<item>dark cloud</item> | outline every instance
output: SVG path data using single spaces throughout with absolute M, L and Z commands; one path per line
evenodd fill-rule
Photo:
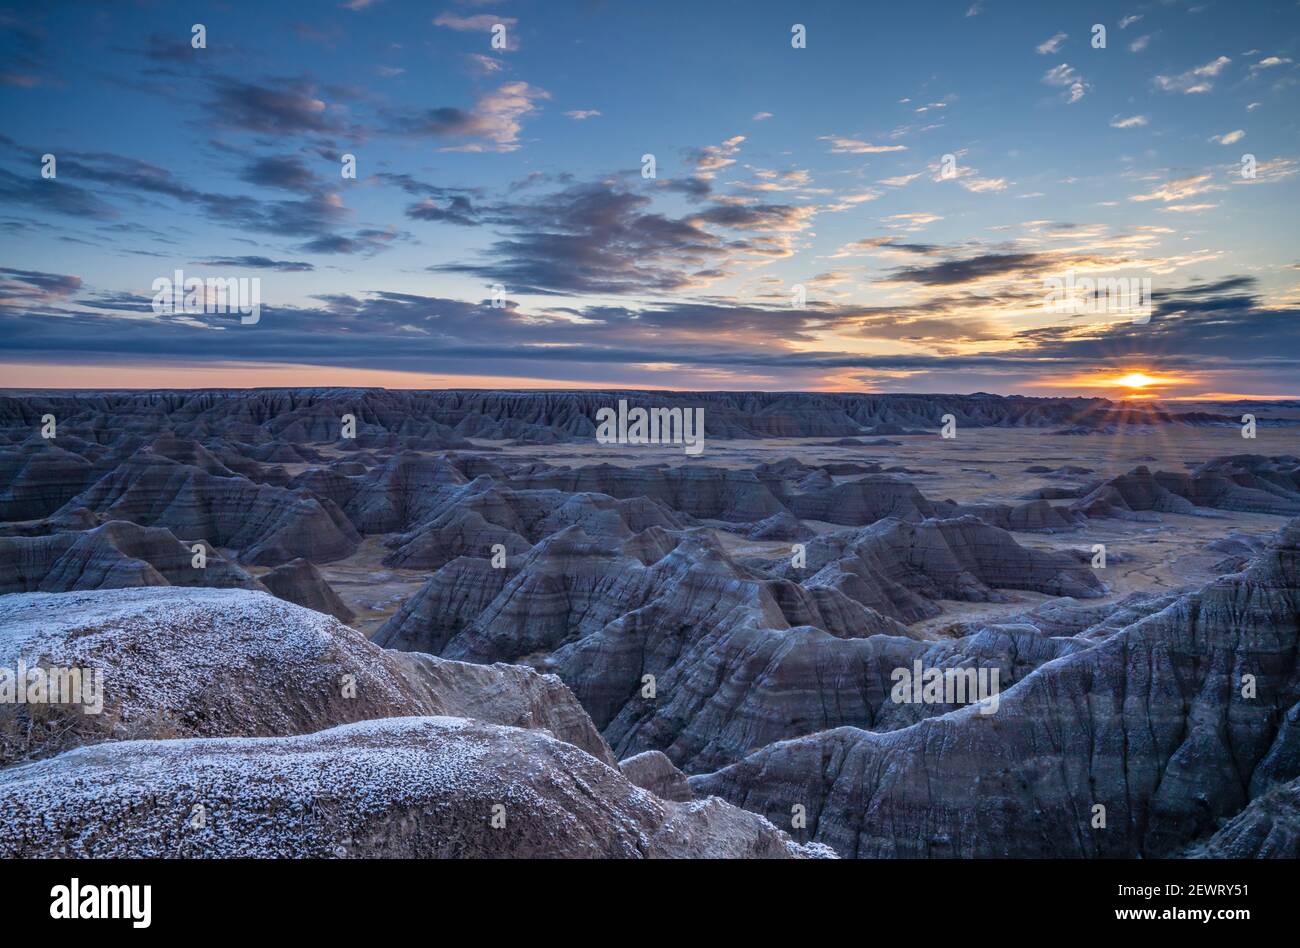
M 315 85 L 308 79 L 282 79 L 260 84 L 222 76 L 214 81 L 212 98 L 208 104 L 213 119 L 220 125 L 243 130 L 280 135 L 291 135 L 301 133 L 339 133 L 344 131 L 344 124 L 326 102 L 320 98 Z
M 731 204 L 717 204 L 692 216 L 691 220 L 696 223 L 704 223 L 717 225 L 732 229 L 754 230 L 758 231 L 773 230 L 779 231 L 796 229 L 809 214 L 809 208 L 792 205 L 762 204 L 749 205 Z
M 964 284 L 989 277 L 1040 270 L 1050 265 L 1059 265 L 1059 259 L 1049 255 L 1034 253 L 990 253 L 964 259 L 949 260 L 926 266 L 905 267 L 894 270 L 891 277 L 895 280 L 934 286 Z
M 23 204 L 74 217 L 109 220 L 121 215 L 98 194 L 71 182 L 93 182 L 112 189 L 108 192 L 119 200 L 153 196 L 168 197 L 210 220 L 237 228 L 291 237 L 309 237 L 327 246 L 349 214 L 339 197 L 320 185 L 298 158 L 272 157 L 255 160 L 242 171 L 246 180 L 256 179 L 267 186 L 304 192 L 301 198 L 266 201 L 242 194 L 225 194 L 196 190 L 178 179 L 171 171 L 140 160 L 103 152 L 69 152 L 58 157 L 58 178 L 46 180 L 39 177 L 39 163 L 27 179 L 0 168 L 0 199 L 7 204 Z
M 33 170 L 29 176 L 21 176 L 0 168 L 0 204 L 7 206 L 26 205 L 50 212 L 79 218 L 102 219 L 111 219 L 118 215 L 113 208 L 90 191 L 64 180 L 42 178 L 39 173 L 39 163 L 33 160 Z
M 24 301 L 67 298 L 80 291 L 83 282 L 76 276 L 15 269 L 6 267 L 0 267 L 0 302 Z
M 417 220 L 449 223 L 464 226 L 476 226 L 484 221 L 487 209 L 476 204 L 480 193 L 477 189 L 451 188 L 438 186 L 422 182 L 410 175 L 382 172 L 375 175 L 378 180 L 396 186 L 408 194 L 422 197 L 421 201 L 407 206 L 405 213 L 407 217 Z
M 989 380 L 1040 379 L 1047 373 L 1075 374 L 1137 364 L 1163 371 L 1248 373 L 1255 379 L 1295 380 L 1300 369 L 1300 311 L 1234 304 L 1249 277 L 1183 289 L 1189 297 L 1220 300 L 1220 308 L 1156 317 L 1144 326 L 1124 321 L 1104 327 L 1055 326 L 1023 331 L 1010 340 L 1015 346 L 988 352 L 947 350 L 945 344 L 979 336 L 979 323 L 938 312 L 934 306 L 827 308 L 817 312 L 690 302 L 638 308 L 602 306 L 526 312 L 511 304 L 504 307 L 395 292 L 321 295 L 317 306 L 287 307 L 264 304 L 259 325 L 243 327 L 218 314 L 173 321 L 124 319 L 118 314 L 148 312 L 147 298 L 94 296 L 71 303 L 76 278 L 14 271 L 8 275 L 37 292 L 44 288 L 58 297 L 34 306 L 13 298 L 0 302 L 0 352 L 33 361 L 81 358 L 104 362 L 119 358 L 275 362 L 428 372 L 478 372 L 486 361 L 497 371 L 536 375 L 538 363 L 574 379 L 609 371 L 608 367 L 650 363 L 675 364 L 694 370 L 764 373 L 813 381 L 828 372 L 907 373 L 913 389 L 917 379 L 983 376 Z M 879 355 L 807 349 L 811 330 L 828 325 L 876 338 L 925 341 L 938 351 Z M 1215 297 L 1215 284 L 1231 291 Z
M 320 181 L 298 155 L 270 156 L 258 158 L 247 165 L 240 175 L 241 179 L 256 185 L 306 193 L 312 193 L 320 190 Z
M 597 184 L 576 185 L 536 200 L 512 206 L 509 211 L 497 210 L 499 222 L 511 235 L 490 247 L 492 262 L 480 265 L 464 264 L 434 265 L 429 270 L 470 273 L 520 292 L 630 293 L 647 290 L 668 291 L 683 289 L 691 284 L 685 268 L 696 269 L 723 252 L 719 240 L 704 230 L 645 211 L 651 200 L 647 196 Z
M 351 237 L 340 234 L 325 234 L 301 245 L 300 249 L 309 252 L 325 254 L 337 254 L 371 256 L 388 248 L 392 241 L 405 238 L 405 235 L 393 230 L 363 229 L 356 231 Z
M 689 198 L 697 201 L 707 199 L 712 193 L 712 184 L 707 180 L 693 176 L 679 178 L 667 179 L 660 182 L 660 187 L 666 191 L 684 194 Z
M 645 191 L 634 191 L 609 181 L 571 185 L 533 200 L 491 205 L 478 218 L 499 227 L 507 235 L 489 247 L 487 263 L 434 264 L 430 271 L 470 273 L 490 283 L 501 283 L 514 292 L 620 294 L 648 292 L 670 293 L 700 286 L 736 248 L 702 226 L 699 215 L 692 219 L 676 219 L 648 210 L 652 199 Z
M 440 107 L 420 111 L 406 112 L 389 112 L 387 116 L 389 130 L 396 134 L 409 135 L 448 136 L 460 136 L 472 134 L 475 128 L 476 118 L 472 112 L 457 107 Z
M 246 255 L 235 257 L 215 257 L 200 262 L 204 265 L 213 266 L 225 266 L 256 269 L 271 269 L 283 272 L 302 272 L 314 270 L 313 264 L 300 261 L 285 261 L 275 260 L 262 256 Z

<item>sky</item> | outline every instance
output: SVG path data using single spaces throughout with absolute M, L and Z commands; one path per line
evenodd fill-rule
M 339 386 L 965 392 L 1167 398 L 1300 397 L 1300 3 L 1199 0 L 1073 4 L 979 0 L 956 3 L 483 0 L 226 3 L 42 1 L 0 7 L 0 388 Z M 255 322 L 215 305 L 173 308 L 155 291 L 179 270 L 186 277 L 256 280 L 260 305 Z M 1087 296 L 1097 279 L 1135 292 Z

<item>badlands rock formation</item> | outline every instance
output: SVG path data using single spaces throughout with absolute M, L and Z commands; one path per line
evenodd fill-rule
M 846 726 L 767 747 L 735 764 L 691 780 L 693 791 L 718 795 L 779 820 L 796 804 L 807 806 L 809 836 L 848 856 L 1092 856 L 1135 857 L 1173 854 L 1300 773 L 1300 734 L 1294 711 L 1300 686 L 1295 657 L 1300 640 L 1300 520 L 1244 572 L 1226 576 L 1083 649 L 1038 667 L 1002 695 L 998 713 L 986 716 L 971 707 L 886 734 Z M 1260 836 L 1279 804 L 1274 798 L 1218 845 Z M 1093 826 L 1097 813 L 1105 815 L 1105 828 Z
M 1300 459 L 1292 456 L 1267 457 L 1256 455 L 1241 455 L 1216 459 L 1198 467 L 1189 474 L 1150 471 L 1142 465 L 1129 473 L 1109 479 L 1075 504 L 1073 509 L 1092 517 L 1125 516 L 1141 511 L 1192 513 L 1199 507 L 1223 510 L 1291 516 L 1300 515 Z
M 1208 432 L 1206 443 L 1238 445 L 1236 416 L 1076 399 L 822 394 L 267 390 L 0 396 L 0 666 L 88 667 L 104 672 L 103 711 L 0 703 L 0 852 L 19 855 L 390 855 L 1041 856 L 1278 855 L 1294 851 L 1299 763 L 1295 553 L 1300 479 L 1293 438 L 1257 455 L 1191 448 L 1174 463 L 1149 456 L 1151 432 Z M 705 408 L 707 456 L 595 443 L 594 413 L 617 402 Z M 998 684 L 995 704 L 969 693 L 900 701 L 896 674 L 915 669 Z M 191 833 L 185 815 L 199 802 L 222 832 Z M 963 435 L 953 442 L 935 435 L 948 413 Z M 1094 566 L 1094 543 L 1107 544 L 1108 566 Z M 790 824 L 795 805 L 807 810 L 807 828 Z M 1048 438 L 1058 429 L 1096 437 Z
M 330 389 L 301 389 L 240 392 L 155 392 L 64 395 L 0 396 L 0 427 L 25 433 L 39 430 L 44 414 L 54 414 L 62 432 L 99 443 L 103 432 L 125 431 L 151 435 L 170 428 L 180 437 L 201 441 L 213 435 L 253 444 L 330 442 L 338 440 L 340 416 L 354 414 L 359 436 L 388 451 L 401 449 L 400 439 L 416 438 L 432 449 L 467 446 L 466 438 L 506 440 L 590 439 L 594 435 L 596 411 L 626 398 L 630 404 L 705 409 L 706 435 L 711 438 L 831 437 L 902 432 L 907 428 L 939 429 L 943 415 L 952 413 L 961 426 L 1052 427 L 1094 417 L 1112 404 L 1103 399 L 1051 399 L 974 395 L 930 396 L 785 393 L 507 392 L 455 391 L 424 392 Z

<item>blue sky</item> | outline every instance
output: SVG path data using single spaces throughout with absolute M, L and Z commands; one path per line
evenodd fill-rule
M 9 5 L 0 16 L 0 368 L 12 386 L 335 385 L 776 389 L 1296 395 L 1300 341 L 1296 225 L 1300 4 L 1211 2 L 1095 3 L 1085 12 L 1043 3 L 605 3 L 354 0 L 343 3 L 50 3 Z M 223 314 L 155 313 L 150 285 L 178 268 L 193 276 L 259 278 L 263 313 L 255 326 Z M 1154 303 L 1149 321 L 1110 311 L 1062 314 L 1043 309 L 1045 281 L 1070 273 L 1150 281 Z M 1135 392 L 1113 381 L 1137 371 L 1154 380 Z M 356 155 L 357 179 L 341 178 L 341 155 Z M 56 156 L 57 177 L 41 178 L 42 155 Z M 194 23 L 206 27 L 206 49 L 191 46 Z M 806 47 L 792 47 L 792 24 L 806 27 Z M 1105 48 L 1093 48 L 1093 24 L 1106 27 Z M 492 48 L 494 25 L 504 26 L 506 49 Z M 655 155 L 655 178 L 642 176 L 644 154 Z M 504 307 L 490 306 L 493 285 L 505 287 Z M 1258 172 L 1241 177 L 1247 153 Z

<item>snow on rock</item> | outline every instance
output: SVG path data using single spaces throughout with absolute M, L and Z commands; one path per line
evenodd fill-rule
M 74 746 L 121 738 L 304 735 L 347 722 L 386 717 L 453 714 L 524 727 L 545 727 L 608 761 L 614 759 L 569 690 L 556 679 L 513 666 L 469 667 L 423 655 L 401 654 L 382 649 L 334 618 L 253 590 L 152 587 L 51 594 L 30 593 L 0 596 L 0 667 L 14 668 L 18 662 L 103 671 L 104 712 L 85 715 L 80 706 L 0 705 L 0 763 L 54 753 Z
M 446 717 L 407 717 L 352 723 L 307 736 L 136 741 L 79 748 L 51 759 L 0 769 L 0 857 L 582 857 L 803 857 L 827 854 L 822 847 L 801 847 L 763 818 L 715 799 L 688 804 L 667 803 L 630 783 L 615 769 L 549 734 Z

